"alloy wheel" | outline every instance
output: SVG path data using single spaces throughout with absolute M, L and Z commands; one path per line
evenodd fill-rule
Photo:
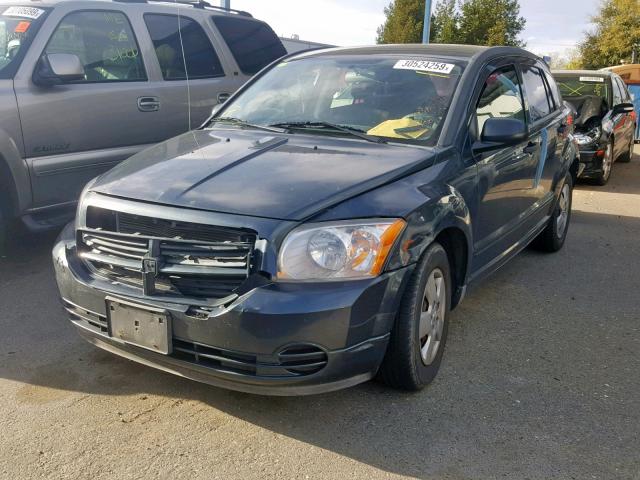
M 606 148 L 602 166 L 602 176 L 604 180 L 608 179 L 610 175 L 613 162 L 613 150 L 612 145 L 613 144 L 609 143 Z
M 446 282 L 442 271 L 437 267 L 429 275 L 425 288 L 422 304 L 419 327 L 420 349 L 422 361 L 426 366 L 430 365 L 436 357 L 440 347 L 445 320 L 446 308 Z
M 562 239 L 566 230 L 571 206 L 570 203 L 570 190 L 569 185 L 565 183 L 562 189 L 558 203 L 558 211 L 556 221 L 556 231 L 558 238 Z

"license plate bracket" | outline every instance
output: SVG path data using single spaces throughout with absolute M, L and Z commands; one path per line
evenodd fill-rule
M 106 297 L 106 307 L 108 327 L 108 332 L 111 337 L 132 345 L 166 355 L 172 353 L 171 317 L 167 310 L 160 308 L 142 305 L 126 300 L 110 297 Z

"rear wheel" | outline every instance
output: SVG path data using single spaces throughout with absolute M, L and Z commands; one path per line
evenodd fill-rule
M 632 137 L 629 146 L 628 150 L 619 157 L 618 161 L 623 162 L 621 163 L 626 163 L 630 162 L 633 156 L 635 143 L 633 136 Z M 635 132 L 635 127 L 633 131 Z
M 606 185 L 610 177 L 611 173 L 612 166 L 614 161 L 614 144 L 612 139 L 607 145 L 603 158 L 601 170 L 598 175 L 595 179 L 596 184 L 602 186 Z
M 532 246 L 539 250 L 549 252 L 557 252 L 562 248 L 565 242 L 569 227 L 571 216 L 573 185 L 573 178 L 571 174 L 567 174 L 559 197 L 553 213 L 546 227 L 533 242 Z
M 404 293 L 385 357 L 379 373 L 379 378 L 389 386 L 400 389 L 418 391 L 433 381 L 440 367 L 447 337 L 451 295 L 451 283 L 450 268 L 446 252 L 440 244 L 434 243 L 425 252 Z

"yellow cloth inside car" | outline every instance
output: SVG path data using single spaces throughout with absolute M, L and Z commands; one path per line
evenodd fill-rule
M 367 133 L 370 135 L 395 138 L 416 139 L 423 137 L 429 130 L 429 128 L 423 126 L 422 124 L 411 117 L 404 117 L 404 118 L 388 120 L 379 124 L 372 128 Z

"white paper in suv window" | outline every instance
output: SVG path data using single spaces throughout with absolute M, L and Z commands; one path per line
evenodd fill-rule
M 44 12 L 44 10 L 38 8 L 28 7 L 19 7 L 10 7 L 2 13 L 3 15 L 9 17 L 16 17 L 27 18 L 35 20 L 39 18 Z
M 452 71 L 455 66 L 454 64 L 421 60 L 400 60 L 394 65 L 393 69 L 400 69 L 420 71 L 448 74 Z

